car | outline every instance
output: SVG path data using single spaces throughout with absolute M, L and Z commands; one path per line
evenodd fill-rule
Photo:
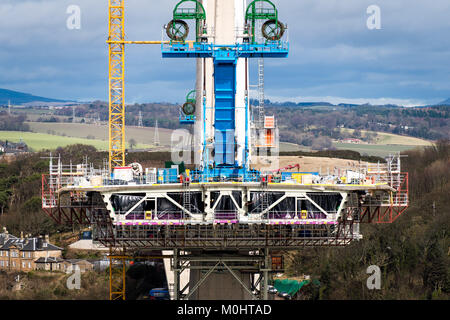
M 274 286 L 270 286 L 269 284 L 268 288 L 268 292 L 272 294 L 276 294 L 278 291 Z
M 291 300 L 292 298 L 292 296 L 285 292 L 278 292 L 277 294 L 278 296 L 283 298 L 287 300 Z
M 282 293 L 282 297 L 286 299 L 287 300 L 291 300 L 292 299 L 291 295 L 290 295 L 287 293 Z
M 170 296 L 169 292 L 167 288 L 157 288 L 150 290 L 149 296 L 150 300 L 170 300 Z

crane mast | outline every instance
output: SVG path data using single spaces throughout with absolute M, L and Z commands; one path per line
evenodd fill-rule
M 115 167 L 121 167 L 125 165 L 125 95 L 124 91 L 125 55 L 125 51 L 124 12 L 124 0 L 109 0 L 109 35 L 108 39 L 109 49 L 109 166 L 110 170 Z

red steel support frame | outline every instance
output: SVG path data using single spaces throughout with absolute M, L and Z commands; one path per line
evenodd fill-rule
M 362 206 L 361 208 L 357 208 L 360 212 L 360 223 L 372 223 L 381 224 L 392 223 L 396 221 L 407 209 L 409 204 L 408 203 L 401 205 L 396 205 L 393 203 L 389 206 L 369 206 Z M 404 177 L 396 191 L 399 194 L 403 194 L 409 202 L 409 177 L 408 173 L 401 173 Z

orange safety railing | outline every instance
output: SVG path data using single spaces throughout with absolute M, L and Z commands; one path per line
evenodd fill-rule
M 53 208 L 57 207 L 57 198 L 56 196 L 57 186 L 54 186 L 53 183 L 48 183 L 50 182 L 49 180 L 50 176 L 48 175 L 43 174 L 42 177 L 42 187 L 41 192 L 42 204 L 42 208 Z

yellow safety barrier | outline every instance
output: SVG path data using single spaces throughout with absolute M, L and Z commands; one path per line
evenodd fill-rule
M 301 210 L 301 219 L 307 219 L 307 210 Z

